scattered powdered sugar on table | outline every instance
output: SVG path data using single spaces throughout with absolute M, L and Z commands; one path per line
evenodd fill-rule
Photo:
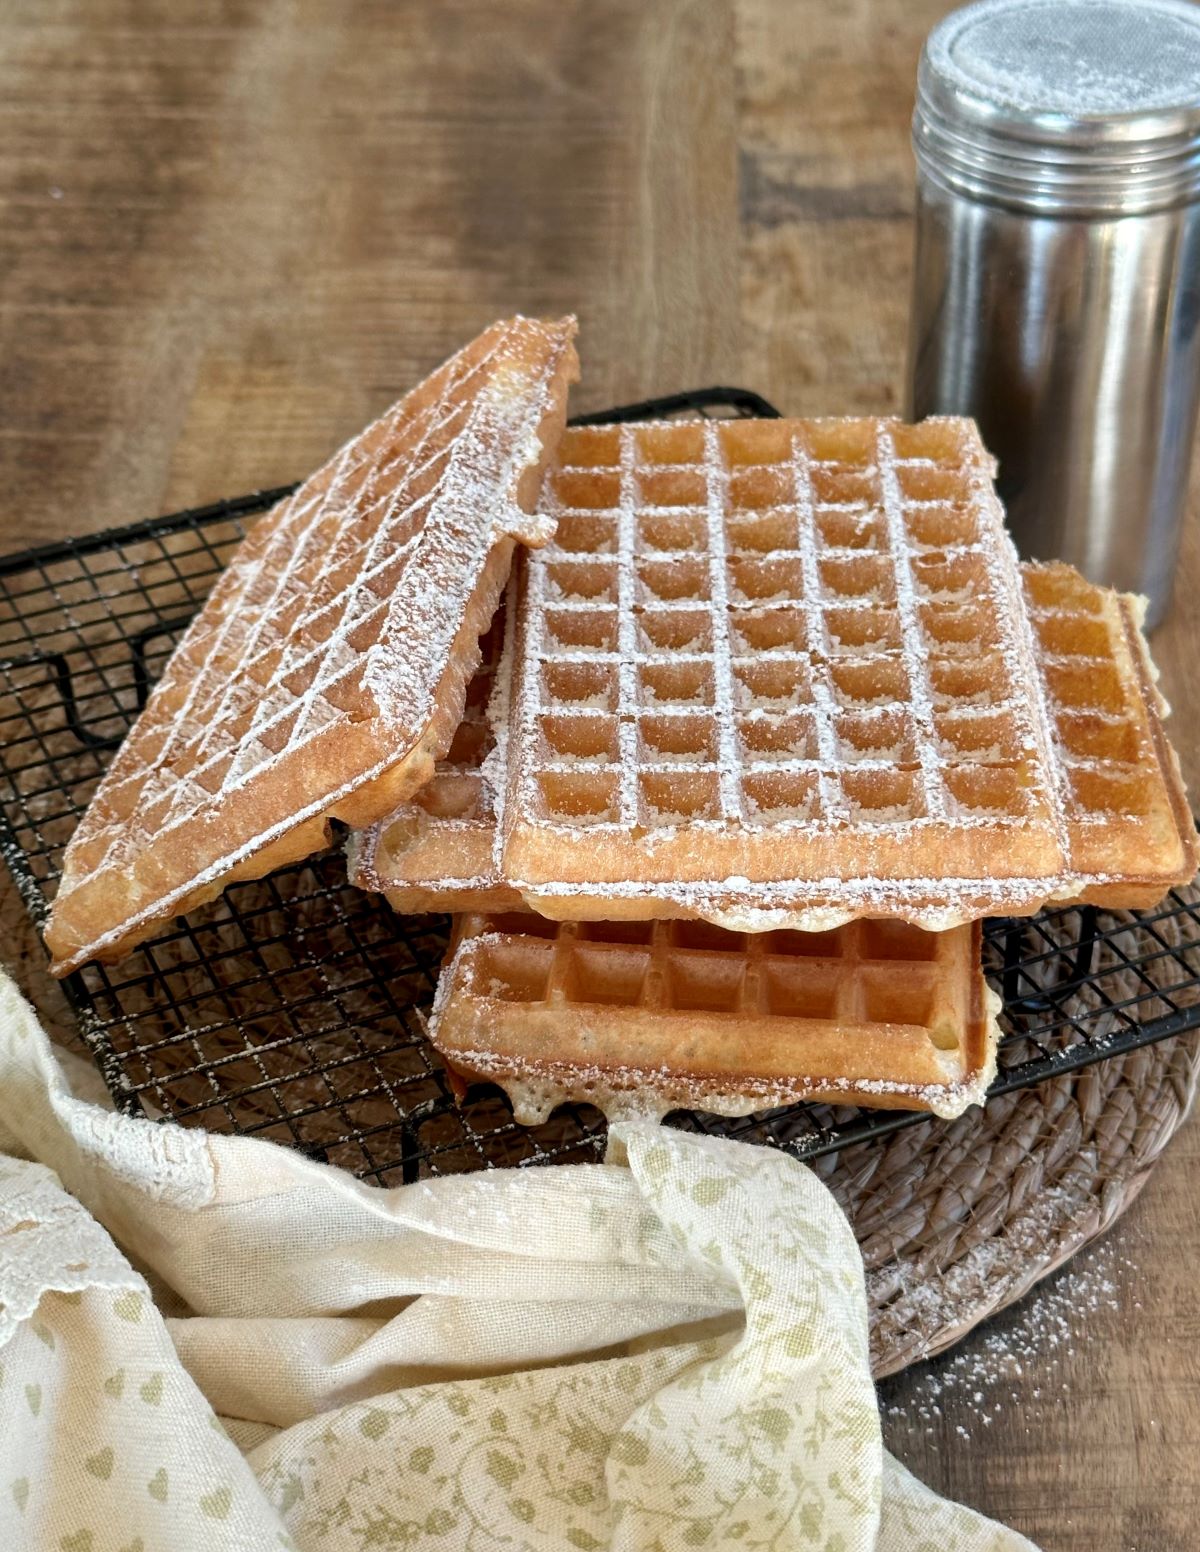
M 937 1440 L 954 1420 L 953 1442 L 980 1442 L 1009 1408 L 1020 1408 L 1028 1431 L 1034 1419 L 1029 1406 L 1049 1410 L 1071 1395 L 1077 1359 L 1085 1361 L 1089 1334 L 1099 1317 L 1125 1311 L 1136 1313 L 1143 1307 L 1136 1295 L 1137 1264 L 1129 1254 L 1128 1236 L 1116 1232 L 1085 1246 L 1066 1266 L 944 1356 L 932 1359 L 922 1368 L 880 1382 L 885 1435 L 898 1440 L 906 1428 Z M 943 1280 L 916 1282 L 903 1296 L 915 1307 L 924 1303 L 934 1321 L 952 1319 L 956 1285 L 978 1286 L 988 1254 L 1010 1261 L 1014 1250 L 1011 1240 L 994 1240 L 978 1246 Z M 1046 1190 L 1043 1217 L 1057 1216 L 1063 1208 L 1061 1189 Z M 901 1387 L 905 1393 L 904 1401 L 888 1399 Z

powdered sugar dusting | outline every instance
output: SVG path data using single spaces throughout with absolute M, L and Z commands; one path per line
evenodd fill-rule
M 704 453 L 709 472 L 705 510 L 711 611 L 714 714 L 720 819 L 737 823 L 743 811 L 737 772 L 742 761 L 734 715 L 735 695 L 731 662 L 734 649 L 731 641 L 728 550 L 725 531 L 725 515 L 731 504 L 729 472 L 722 459 L 718 425 L 709 422 L 704 429 Z M 679 764 L 701 764 L 707 750 L 684 750 Z M 669 774 L 672 768 L 643 759 L 644 768 Z M 632 460 L 633 438 L 627 438 L 622 457 Z M 628 740 L 634 762 L 637 758 L 637 737 Z M 630 493 L 631 519 L 634 493 Z M 803 806 L 798 807 L 797 814 L 803 816 Z
M 445 757 L 437 763 L 432 780 L 407 802 L 366 830 L 351 832 L 347 842 L 347 877 L 356 887 L 385 893 L 397 911 L 414 912 L 499 903 L 519 904 L 519 896 L 501 882 L 493 857 L 499 801 L 505 778 L 503 749 L 496 746 L 507 725 L 507 691 L 512 643 L 515 583 L 511 577 L 498 611 L 481 642 L 481 662 L 468 688 L 464 718 Z
M 872 423 L 870 470 L 887 467 L 887 544 L 903 560 L 895 575 L 903 649 L 843 655 L 781 651 L 791 612 L 803 618 L 804 642 L 821 639 L 821 565 L 876 554 L 882 513 L 863 500 L 817 501 L 814 486 L 842 475 L 833 461 L 792 454 L 797 509 L 732 512 L 731 471 L 711 455 L 716 427 L 650 427 L 701 435 L 708 469 L 703 505 L 638 509 L 634 435 L 613 427 L 566 434 L 560 473 L 572 505 L 550 492 L 562 533 L 534 564 L 524 593 L 518 750 L 508 760 L 509 672 L 502 674 L 492 713 L 496 744 L 487 761 L 498 800 L 495 837 L 480 835 L 471 866 L 441 870 L 459 902 L 468 876 L 492 902 L 505 887 L 552 916 L 695 916 L 736 931 L 829 930 L 859 915 L 894 916 L 932 930 L 1096 893 L 1115 904 L 1130 885 L 1148 896 L 1190 876 L 1196 864 L 1175 812 L 1187 814 L 1177 771 L 1156 750 L 1162 706 L 1148 658 L 1135 660 L 1137 607 L 1061 566 L 1017 565 L 981 449 L 968 514 L 936 495 L 948 460 L 894 456 L 895 445 L 911 428 L 891 425 L 892 453 L 874 451 L 884 431 Z M 803 878 L 749 879 L 755 857 L 739 849 L 721 876 L 700 879 L 672 866 L 682 848 L 738 827 L 786 837 L 822 816 L 852 813 L 861 836 L 920 826 L 901 805 L 847 803 L 840 785 L 866 770 L 906 766 L 920 779 L 922 804 L 962 836 L 993 837 L 985 864 L 1028 819 L 988 807 L 1009 797 L 1039 813 L 1058 850 L 1055 867 L 1003 878 L 999 866 L 971 873 L 969 850 L 948 844 L 943 854 L 956 876 L 924 872 L 913 854 L 905 877 L 848 877 L 813 867 Z M 584 832 L 610 837 L 603 849 L 628 857 L 631 836 L 649 866 L 627 879 L 525 874 L 513 885 L 503 874 L 507 782 L 513 811 L 557 843 L 545 854 L 577 863 Z M 638 566 L 660 554 L 638 550 L 639 527 L 667 548 L 660 585 L 693 557 L 677 545 L 710 535 L 699 574 L 714 602 L 640 595 Z M 976 598 L 983 578 L 995 644 L 974 654 L 923 647 L 920 611 L 932 603 L 954 631 L 965 597 Z M 601 777 L 593 810 L 566 823 L 529 815 L 529 766 L 541 759 L 566 796 Z M 611 596 L 571 597 L 572 568 L 610 562 L 617 573 Z M 664 801 L 691 778 L 715 782 L 710 811 L 683 816 Z M 868 757 L 838 768 L 838 731 L 874 716 Z M 771 605 L 737 604 L 727 580 L 743 558 L 760 568 L 742 578 L 776 595 Z M 617 756 L 594 740 L 562 745 L 572 726 L 601 731 L 615 712 Z M 765 617 L 771 624 L 755 658 L 734 655 L 734 637 Z M 739 671 L 755 676 L 763 691 L 792 684 L 786 698 L 739 702 Z M 743 813 L 731 815 L 731 787 L 742 763 L 763 785 L 745 792 Z M 666 754 L 637 741 L 641 725 L 683 732 Z M 602 456 L 620 464 L 618 513 L 579 501 L 614 499 Z M 777 588 L 797 560 L 800 598 L 780 606 Z M 638 701 L 638 677 L 649 671 L 669 698 Z M 666 480 L 694 479 L 694 466 L 670 462 L 649 472 Z M 561 747 L 549 758 L 539 742 L 541 717 L 551 718 Z M 606 805 L 603 765 L 619 773 L 619 804 Z M 383 857 L 380 888 L 407 875 Z M 581 585 L 606 591 L 603 570 L 584 570 Z M 973 429 L 941 421 L 947 432 L 977 447 Z M 968 540 L 974 510 L 991 536 Z M 659 782 L 637 807 L 638 777 Z M 1028 767 L 1003 791 L 1015 755 Z M 713 707 L 706 705 L 703 675 L 711 667 Z M 435 854 L 438 820 L 428 820 L 429 852 Z M 871 607 L 843 610 L 842 629 Z M 1034 790 L 1025 784 L 1034 769 L 1048 778 Z M 695 691 L 694 701 L 673 705 L 669 696 Z
M 832 817 L 841 815 L 845 808 L 844 798 L 834 773 L 837 760 L 837 743 L 834 727 L 836 701 L 828 660 L 819 656 L 812 662 L 811 692 L 818 761 L 818 788 L 821 809 Z M 808 459 L 797 450 L 792 459 L 798 512 L 796 543 L 800 558 L 803 596 L 805 600 L 814 600 L 820 596 L 819 569 L 815 537 L 814 502 L 811 469 Z M 814 608 L 810 603 L 806 609 L 806 621 L 811 635 L 814 626 L 819 627 Z M 755 715 L 762 715 L 760 708 L 755 708 Z
M 1101 1315 L 1142 1308 L 1136 1295 L 1137 1265 L 1128 1252 L 1124 1235 L 1111 1235 L 1089 1245 L 1075 1255 L 1066 1268 L 1000 1317 L 997 1323 L 911 1377 L 895 1382 L 907 1392 L 903 1403 L 888 1399 L 893 1386 L 885 1381 L 881 1408 L 886 1430 L 895 1441 L 915 1428 L 936 1439 L 954 1418 L 954 1442 L 985 1444 L 991 1427 L 1002 1420 L 1011 1429 L 1014 1409 L 1027 1428 L 1036 1427 L 1038 1413 L 1058 1409 L 1071 1395 L 1076 1364 L 1086 1360 L 1087 1332 Z M 993 1297 L 1002 1296 L 993 1271 L 994 1264 L 1011 1268 L 1019 1280 L 1022 1239 L 1034 1265 L 1044 1258 L 1047 1242 L 1088 1211 L 1088 1200 L 1076 1191 L 1053 1185 L 1042 1190 L 1026 1214 L 1001 1237 L 974 1245 L 958 1265 L 931 1279 L 922 1268 L 898 1263 L 883 1268 L 880 1275 L 890 1280 L 899 1275 L 903 1290 L 895 1301 L 882 1300 L 882 1320 L 936 1331 L 955 1324 L 987 1286 Z M 878 1296 L 868 1287 L 874 1305 Z
M 877 463 L 883 499 L 882 505 L 891 548 L 896 560 L 896 608 L 900 623 L 909 687 L 910 703 L 920 769 L 925 811 L 931 818 L 960 817 L 938 774 L 941 765 L 926 658 L 928 648 L 921 629 L 903 517 L 902 492 L 894 463 L 894 448 L 886 425 L 877 431 Z

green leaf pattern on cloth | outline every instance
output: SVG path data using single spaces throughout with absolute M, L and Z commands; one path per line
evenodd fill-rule
M 815 1174 L 780 1154 L 635 1123 L 613 1127 L 607 1164 L 493 1173 L 379 1191 L 269 1145 L 213 1137 L 199 1148 L 75 1098 L 24 1004 L 0 987 L 0 1309 L 0 1402 L 9 1426 L 0 1460 L 0 1547 L 122 1552 L 289 1548 L 305 1552 L 560 1552 L 818 1548 L 834 1552 L 1031 1552 L 1023 1538 L 929 1492 L 884 1452 L 867 1354 L 867 1314 L 860 1257 L 850 1227 Z M 134 1272 L 106 1227 L 149 1275 Z

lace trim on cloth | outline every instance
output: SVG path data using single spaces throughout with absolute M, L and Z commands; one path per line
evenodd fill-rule
M 6 1344 L 19 1324 L 32 1316 L 46 1292 L 74 1293 L 96 1288 L 148 1291 L 145 1283 L 116 1248 L 106 1232 L 81 1205 L 63 1191 L 54 1174 L 43 1166 L 9 1159 L 0 1167 L 0 1348 Z
M 19 1154 L 44 1155 L 51 1112 L 55 1131 L 65 1127 L 85 1166 L 95 1165 L 103 1177 L 114 1177 L 159 1201 L 187 1210 L 210 1205 L 216 1190 L 215 1170 L 207 1133 L 121 1115 L 106 1106 L 75 1096 L 62 1068 L 51 1053 L 31 1008 L 11 981 L 0 972 L 0 1021 L 15 1052 L 25 1045 L 31 1049 L 29 1063 L 15 1062 L 6 1070 L 6 1082 L 20 1087 L 11 1089 L 8 1126 L 0 1125 L 0 1153 L 14 1150 L 5 1135 L 11 1130 Z M 70 1160 L 59 1158 L 60 1175 L 70 1188 L 75 1187 Z
M 72 1096 L 61 1112 L 81 1153 L 101 1166 L 105 1172 L 132 1185 L 154 1199 L 182 1209 L 194 1209 L 209 1205 L 215 1194 L 215 1176 L 206 1133 L 100 1110 Z

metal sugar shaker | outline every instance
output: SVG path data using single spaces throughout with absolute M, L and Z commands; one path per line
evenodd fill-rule
M 948 15 L 928 36 L 921 58 L 912 135 L 918 170 L 917 228 L 909 361 L 909 413 L 973 415 L 999 464 L 998 486 L 1018 548 L 1029 557 L 1066 559 L 1092 579 L 1149 597 L 1148 627 L 1159 622 L 1167 609 L 1182 525 L 1200 392 L 1200 8 L 1184 0 L 984 0 Z

